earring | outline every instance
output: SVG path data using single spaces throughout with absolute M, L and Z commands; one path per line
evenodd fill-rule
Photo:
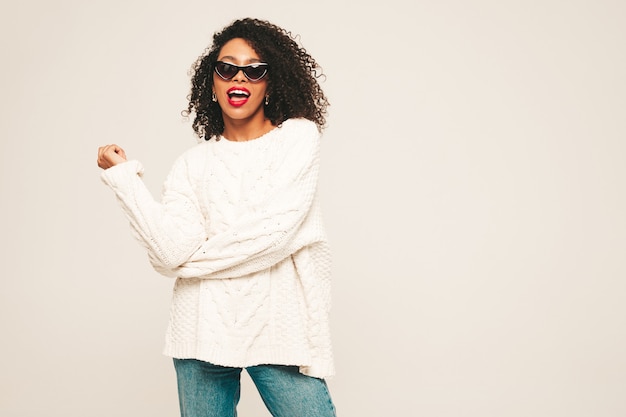
M 265 98 L 265 105 L 268 105 L 269 103 L 269 95 L 266 95 Z
M 210 99 L 214 102 L 217 102 L 217 100 L 215 92 L 212 93 L 212 98 Z

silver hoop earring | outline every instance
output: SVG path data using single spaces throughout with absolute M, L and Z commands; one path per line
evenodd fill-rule
M 214 102 L 217 102 L 216 94 L 214 93 L 213 91 L 212 96 L 211 100 Z
M 265 105 L 268 105 L 269 103 L 269 95 L 266 95 L 265 100 Z

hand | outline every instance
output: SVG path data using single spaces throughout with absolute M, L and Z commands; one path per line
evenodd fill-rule
M 120 147 L 114 144 L 99 147 L 98 152 L 98 157 L 97 162 L 99 167 L 103 169 L 107 169 L 120 163 L 127 161 L 126 155 L 124 150 Z

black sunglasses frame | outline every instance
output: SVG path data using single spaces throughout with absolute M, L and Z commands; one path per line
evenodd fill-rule
M 216 61 L 214 68 L 215 73 L 221 78 L 226 81 L 228 81 L 235 77 L 239 72 L 239 71 L 243 71 L 243 73 L 248 80 L 252 82 L 256 82 L 261 80 L 267 75 L 269 66 L 267 63 L 254 63 L 243 66 L 239 66 L 228 62 L 220 61 Z M 226 65 L 232 67 L 236 69 L 232 76 L 227 77 L 220 72 L 218 68 L 221 65 Z M 264 70 L 261 76 L 254 78 L 247 72 L 251 69 L 257 69 L 261 66 Z

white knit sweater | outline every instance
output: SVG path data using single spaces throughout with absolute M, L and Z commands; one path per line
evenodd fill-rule
M 139 241 L 147 248 L 152 265 L 159 273 L 176 278 L 164 353 L 175 358 L 194 358 L 225 366 L 243 367 L 264 364 L 298 365 L 303 374 L 322 378 L 334 374 L 328 318 L 330 306 L 330 256 L 316 192 L 319 166 L 320 136 L 315 123 L 302 119 L 291 119 L 258 139 L 237 143 L 226 139 L 206 141 L 193 147 L 178 158 L 165 182 L 161 202 L 156 202 L 141 179 L 143 169 L 139 161 L 128 161 L 103 171 L 102 180 L 114 190 Z

